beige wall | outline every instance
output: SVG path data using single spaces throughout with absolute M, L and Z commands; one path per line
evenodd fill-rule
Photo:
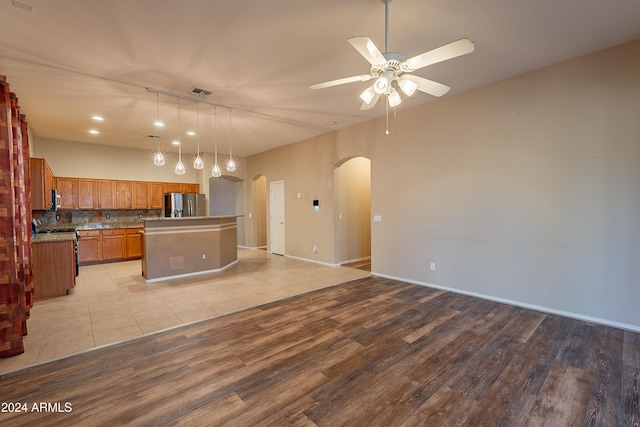
M 384 118 L 247 158 L 248 177 L 264 174 L 268 181 L 285 180 L 286 254 L 331 263 L 335 262 L 334 243 L 333 169 L 340 161 L 357 155 L 372 159 L 372 215 L 382 215 L 382 222 L 371 224 L 373 271 L 378 274 L 447 288 L 640 330 L 640 225 L 640 125 L 638 105 L 640 98 L 640 42 L 635 42 L 400 112 L 389 137 L 384 135 Z M 320 198 L 322 208 L 314 212 L 310 200 Z M 436 271 L 429 270 L 429 262 L 436 262 Z M 310 251 L 315 243 L 319 253 Z
M 153 150 L 143 150 L 95 144 L 90 144 L 40 138 L 36 139 L 32 156 L 45 158 L 50 166 L 55 176 L 90 178 L 177 182 L 192 183 L 198 182 L 195 171 L 187 161 L 192 159 L 187 155 L 183 155 L 183 161 L 187 167 L 187 172 L 184 176 L 175 175 L 174 170 L 178 157 L 175 153 L 168 154 L 165 166 L 159 167 L 153 164 Z
M 164 166 L 158 167 L 153 164 L 153 149 L 144 150 L 95 144 L 90 144 L 41 138 L 36 137 L 32 142 L 31 156 L 45 158 L 50 166 L 55 176 L 103 179 L 113 179 L 170 182 L 200 183 L 200 191 L 206 195 L 207 200 L 211 200 L 209 179 L 214 157 L 212 153 L 203 153 L 205 168 L 199 172 L 191 167 L 195 155 L 182 153 L 187 172 L 184 176 L 175 175 L 174 168 L 179 156 L 175 153 L 166 154 L 166 162 Z M 239 169 L 231 175 L 225 170 L 225 175 L 230 175 L 233 179 L 241 182 L 240 186 L 242 194 L 238 203 L 243 204 L 245 191 L 244 184 L 246 168 L 246 159 L 242 157 L 235 157 Z M 238 218 L 238 241 L 240 245 L 245 245 L 244 217 Z M 226 160 L 226 155 L 219 155 L 220 164 Z M 207 213 L 209 208 L 207 203 Z
M 336 263 L 342 263 L 364 259 L 371 256 L 371 160 L 361 157 L 356 157 L 345 162 L 336 169 L 334 175 L 334 185 L 336 205 L 335 220 L 336 227 Z

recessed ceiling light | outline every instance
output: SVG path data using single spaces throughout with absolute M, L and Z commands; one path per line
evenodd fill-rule
M 89 132 L 91 134 L 92 134 L 96 135 L 100 133 L 99 131 L 94 129 L 90 129 Z
M 92 115 L 92 119 L 95 121 L 100 121 L 100 122 L 104 121 L 104 118 L 103 117 L 98 115 L 94 115 L 93 117 Z
M 180 145 L 180 142 L 176 140 L 175 140 L 171 143 L 174 145 Z
M 197 134 L 193 131 L 187 131 L 187 133 L 186 131 L 187 135 L 194 136 Z
M 157 127 L 164 127 L 164 123 L 161 121 L 158 120 L 154 122 L 154 125 Z

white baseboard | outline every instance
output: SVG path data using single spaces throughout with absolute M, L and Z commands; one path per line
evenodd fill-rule
M 364 261 L 371 260 L 371 256 L 366 256 L 368 257 L 365 257 L 354 259 L 343 261 L 341 261 L 339 265 L 341 265 L 358 262 Z
M 310 262 L 327 266 L 334 267 L 341 266 L 338 264 L 333 264 L 311 259 L 299 257 L 288 255 L 283 255 L 286 257 L 299 260 L 304 261 Z
M 448 291 L 454 293 L 461 294 L 482 299 L 511 305 L 528 309 L 575 319 L 635 332 L 640 332 L 640 326 L 617 322 L 606 319 L 598 318 L 550 308 L 492 296 L 441 286 L 435 284 L 412 280 L 404 278 L 373 272 L 371 272 L 371 275 L 405 282 L 422 286 Z

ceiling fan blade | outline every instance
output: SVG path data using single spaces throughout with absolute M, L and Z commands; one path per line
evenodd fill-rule
M 412 71 L 430 65 L 450 59 L 470 53 L 474 51 L 474 44 L 468 39 L 464 38 L 416 56 L 408 59 L 403 64 L 409 69 L 406 71 Z
M 361 75 L 343 78 L 329 81 L 312 85 L 309 88 L 313 90 L 326 88 L 339 85 L 355 82 L 362 81 L 369 81 L 372 77 L 370 73 Z
M 425 93 L 438 97 L 442 96 L 447 93 L 450 89 L 450 87 L 440 83 L 417 76 L 413 75 L 406 75 L 402 78 L 408 79 L 414 82 L 418 85 L 417 89 Z
M 348 42 L 368 61 L 371 65 L 382 66 L 387 62 L 384 56 L 370 39 L 367 37 L 356 36 L 348 39 Z
M 377 93 L 375 95 L 369 103 L 364 102 L 361 107 L 360 110 L 369 110 L 373 108 L 376 104 L 381 95 Z

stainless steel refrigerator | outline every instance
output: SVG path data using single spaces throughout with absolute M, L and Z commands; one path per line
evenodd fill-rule
M 204 194 L 188 193 L 165 193 L 164 209 L 165 213 L 165 217 L 183 217 L 206 216 L 206 199 Z

